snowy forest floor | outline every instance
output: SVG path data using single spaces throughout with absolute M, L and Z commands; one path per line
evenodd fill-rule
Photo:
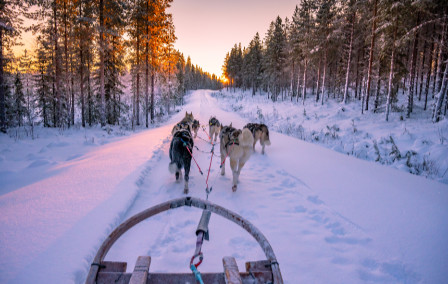
M 435 124 L 431 122 L 431 106 L 424 112 L 423 101 L 415 100 L 414 110 L 410 118 L 405 118 L 404 102 L 398 102 L 393 109 L 388 123 L 383 109 L 376 113 L 370 110 L 361 115 L 360 100 L 355 100 L 345 105 L 329 100 L 322 105 L 318 102 L 314 102 L 314 98 L 308 98 L 303 106 L 301 97 L 298 101 L 289 98 L 284 101 L 273 102 L 265 94 L 252 96 L 252 91 L 225 89 L 212 95 L 218 99 L 221 106 L 229 111 L 237 112 L 243 117 L 251 121 L 266 124 L 270 130 L 278 132 L 326 147 L 341 153 L 386 165 L 414 174 L 423 176 L 444 183 L 448 183 L 448 119 Z
M 211 201 L 240 214 L 260 229 L 270 242 L 276 254 L 285 283 L 443 283 L 447 277 L 448 185 L 359 159 L 270 130 L 272 145 L 266 148 L 266 155 L 261 155 L 259 144 L 242 171 L 237 192 L 231 192 L 231 174 L 228 162 L 225 176 L 219 176 L 219 159 L 214 157 L 211 169 Z M 189 111 L 204 125 L 213 114 L 224 124 L 231 124 L 239 128 L 252 120 L 222 109 L 228 100 L 212 98 L 212 91 L 198 90 L 190 95 L 180 112 L 154 128 L 133 134 L 116 129 L 112 132 L 94 128 L 68 130 L 60 133 L 53 129 L 36 129 L 37 139 L 0 136 L 0 283 L 83 283 L 97 249 L 110 232 L 120 223 L 136 213 L 167 200 L 183 196 L 183 182 L 177 183 L 168 170 L 171 128 Z M 128 261 L 128 271 L 132 271 L 138 254 L 152 256 L 151 272 L 189 272 L 188 264 L 195 247 L 195 231 L 201 212 L 192 208 L 180 208 L 154 217 L 140 224 L 124 235 L 109 252 L 105 260 Z M 204 263 L 198 268 L 202 272 L 222 272 L 222 256 L 234 256 L 241 271 L 245 261 L 264 259 L 263 254 L 254 240 L 242 229 L 212 214 L 210 225 L 210 240 L 203 245 Z M 205 172 L 210 162 L 210 144 L 201 130 L 194 144 L 202 151 L 194 150 L 195 158 Z M 190 176 L 190 196 L 205 198 L 205 179 L 193 164 Z

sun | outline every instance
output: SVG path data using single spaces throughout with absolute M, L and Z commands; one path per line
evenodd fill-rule
M 229 79 L 224 75 L 221 75 L 220 79 L 223 84 L 228 84 L 229 83 Z

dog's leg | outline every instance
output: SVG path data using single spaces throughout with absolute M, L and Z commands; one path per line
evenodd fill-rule
M 179 182 L 182 178 L 182 174 L 181 167 L 182 167 L 181 164 L 176 165 L 178 166 L 178 169 L 176 175 L 178 172 L 179 176 Z
M 233 177 L 233 183 L 232 190 L 234 193 L 237 189 L 238 177 L 237 162 L 236 160 L 232 160 L 231 158 L 230 162 L 230 166 L 232 171 Z
M 184 184 L 184 194 L 188 194 L 189 189 L 188 185 L 189 179 L 189 175 L 191 163 L 191 158 L 189 164 L 188 161 L 184 167 L 185 171 Z
M 260 140 L 260 143 L 262 147 L 262 150 L 261 152 L 264 156 L 265 152 L 265 144 L 263 140 Z
M 179 177 L 180 175 L 178 170 L 175 174 L 176 180 L 177 182 L 179 179 Z
M 189 192 L 188 181 L 185 181 L 184 186 L 184 194 L 188 194 Z
M 221 175 L 224 176 L 225 174 L 225 156 L 223 152 L 221 150 Z

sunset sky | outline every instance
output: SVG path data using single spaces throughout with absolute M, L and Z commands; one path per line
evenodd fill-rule
M 193 63 L 202 67 L 204 71 L 221 76 L 223 63 L 226 53 L 230 51 L 234 44 L 240 42 L 245 47 L 258 31 L 262 40 L 271 22 L 279 15 L 284 19 L 286 17 L 291 18 L 295 8 L 301 0 L 187 0 L 174 0 L 169 11 L 173 14 L 173 18 L 176 31 L 177 40 L 174 47 L 184 53 L 185 59 L 190 56 Z M 23 46 L 15 48 L 15 54 L 23 54 L 23 49 L 33 50 L 34 46 L 34 40 L 33 35 L 29 32 L 22 35 Z
M 286 16 L 290 19 L 299 0 L 188 0 L 175 0 L 172 4 L 170 11 L 173 15 L 174 23 L 176 30 L 177 41 L 175 47 L 184 53 L 185 57 L 190 56 L 193 63 L 199 65 L 206 71 L 220 76 L 222 73 L 222 66 L 226 53 L 230 51 L 234 44 L 241 42 L 242 46 L 246 46 L 258 31 L 262 40 L 271 22 L 279 15 L 283 20 Z

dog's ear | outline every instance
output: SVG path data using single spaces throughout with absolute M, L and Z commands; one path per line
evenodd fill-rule
M 229 126 L 230 127 L 232 127 L 232 121 Z

